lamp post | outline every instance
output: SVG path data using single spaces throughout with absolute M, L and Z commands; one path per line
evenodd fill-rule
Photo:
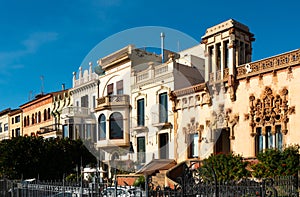
M 117 176 L 116 175 L 117 171 L 116 164 L 116 160 L 114 160 L 114 181 L 115 193 L 115 197 L 117 197 Z

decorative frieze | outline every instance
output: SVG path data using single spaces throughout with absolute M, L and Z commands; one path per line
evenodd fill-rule
M 237 67 L 237 79 L 239 79 L 244 78 L 248 76 L 252 76 L 265 73 L 267 72 L 271 72 L 284 68 L 288 68 L 288 72 L 290 70 L 292 66 L 299 65 L 300 61 L 300 49 L 283 54 L 251 63 L 248 63 Z

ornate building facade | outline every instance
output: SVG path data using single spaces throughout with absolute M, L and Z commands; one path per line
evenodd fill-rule
M 232 152 L 247 157 L 255 157 L 257 153 L 268 148 L 276 148 L 281 149 L 287 145 L 299 143 L 300 136 L 296 129 L 300 126 L 297 121 L 298 115 L 297 95 L 300 90 L 299 80 L 300 70 L 300 50 L 296 50 L 261 60 L 251 62 L 253 36 L 248 27 L 234 20 L 229 20 L 208 29 L 202 39 L 202 44 L 205 51 L 205 76 L 206 82 L 187 88 L 173 91 L 172 95 L 174 103 L 175 131 L 177 141 L 176 150 L 178 158 L 178 162 L 193 158 L 203 159 L 211 154 Z

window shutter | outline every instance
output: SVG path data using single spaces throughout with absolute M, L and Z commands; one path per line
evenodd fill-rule
M 107 95 L 109 95 L 113 94 L 113 84 L 109 84 L 108 86 L 107 84 Z

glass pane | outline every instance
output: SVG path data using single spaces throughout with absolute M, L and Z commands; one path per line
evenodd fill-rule
M 266 138 L 267 143 L 266 147 L 269 148 L 274 148 L 273 137 L 272 133 L 271 132 L 271 127 L 269 126 L 267 127 L 266 128 L 266 134 L 267 140 Z
M 139 162 L 144 163 L 145 163 L 145 155 L 146 157 L 145 152 L 146 151 L 145 148 L 146 150 L 145 143 L 145 137 L 138 137 L 137 140 L 137 148 L 138 156 L 137 154 L 138 160 Z
M 137 120 L 138 126 L 144 126 L 144 99 L 139 99 L 141 100 L 138 100 L 137 112 L 138 112 L 137 116 Z
M 109 136 L 110 134 L 110 139 L 123 139 L 123 117 L 121 113 L 116 112 L 114 113 L 110 116 L 110 131 Z
M 190 147 L 190 157 L 194 157 L 192 158 L 198 157 L 198 138 L 199 140 L 198 134 L 190 134 L 190 144 L 191 142 Z
M 68 138 L 69 136 L 69 132 L 68 125 L 64 125 L 63 128 L 63 136 L 64 138 Z
M 257 148 L 256 146 L 257 153 L 262 152 L 264 148 L 263 145 L 263 136 L 261 130 L 261 128 L 257 128 L 256 130 L 257 134 L 256 138 L 257 142 L 256 142 L 257 144 Z
M 98 123 L 99 127 L 99 131 L 98 140 L 102 140 L 106 139 L 106 118 L 104 114 L 101 114 L 99 118 L 99 122 Z
M 167 122 L 168 120 L 168 102 L 167 93 L 163 93 L 159 95 L 159 121 L 160 123 Z
M 88 124 L 86 126 L 86 139 L 91 139 L 91 126 L 92 125 Z
M 20 135 L 20 128 L 17 128 L 16 131 L 16 137 L 19 137 Z
M 276 131 L 276 147 L 278 150 L 282 150 L 282 138 L 281 127 L 282 126 L 278 125 L 275 127 Z

